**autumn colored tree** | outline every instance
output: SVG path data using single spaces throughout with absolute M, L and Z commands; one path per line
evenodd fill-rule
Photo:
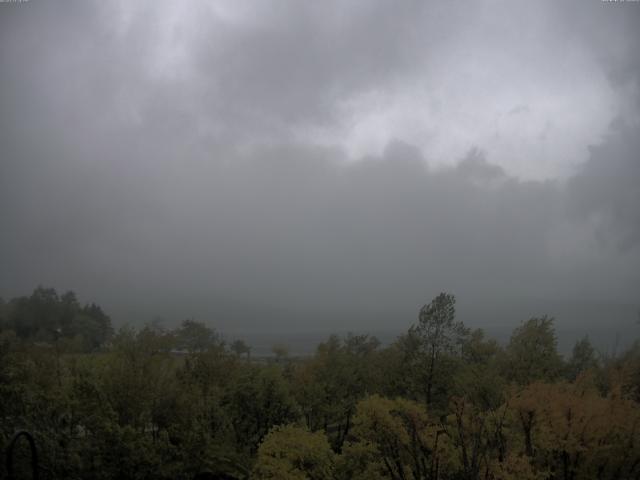
M 520 430 L 523 441 L 524 452 L 539 472 L 547 472 L 552 478 L 575 479 L 599 478 L 603 479 L 636 478 L 640 473 L 640 412 L 635 403 L 622 397 L 618 392 L 603 398 L 590 380 L 586 379 L 581 383 L 570 384 L 532 383 L 514 395 L 509 404 Z

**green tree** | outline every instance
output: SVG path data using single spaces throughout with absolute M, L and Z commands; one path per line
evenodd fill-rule
M 175 333 L 177 347 L 190 352 L 202 352 L 221 345 L 222 341 L 219 335 L 205 324 L 201 322 L 191 319 L 187 319 L 182 322 L 180 327 Z
M 111 321 L 98 305 L 93 304 L 81 306 L 74 293 L 70 291 L 60 295 L 52 288 L 37 287 L 29 297 L 17 297 L 11 300 L 3 309 L 3 319 L 0 323 L 0 328 L 14 330 L 18 337 L 30 342 L 53 343 L 64 345 L 69 349 L 74 350 L 92 351 L 101 347 L 108 341 L 112 334 Z
M 567 364 L 567 378 L 572 381 L 576 379 L 580 374 L 589 370 L 599 368 L 599 363 L 595 351 L 588 337 L 586 336 L 575 343 L 571 357 Z
M 231 422 L 237 447 L 251 455 L 256 453 L 258 445 L 273 426 L 291 423 L 299 418 L 299 410 L 297 405 L 288 385 L 282 376 L 280 368 L 273 366 L 268 367 L 245 364 L 239 369 L 224 393 L 222 405 Z
M 339 451 L 350 430 L 357 402 L 367 394 L 375 392 L 378 388 L 378 370 L 377 372 L 379 342 L 374 336 L 350 334 L 342 339 L 334 334 L 319 345 L 313 358 L 297 366 L 293 376 L 293 385 L 297 400 L 302 409 L 307 427 L 313 430 L 322 428 L 327 434 L 334 449 Z
M 246 354 L 248 360 L 250 358 L 251 348 L 250 346 L 246 344 L 243 340 L 238 339 L 233 342 L 230 346 L 231 350 L 239 357 Z
M 90 351 L 96 350 L 105 344 L 113 336 L 113 330 L 110 318 L 102 309 L 102 308 L 94 303 L 91 303 L 81 308 L 79 314 L 88 320 L 84 322 L 75 322 L 79 324 L 77 330 L 84 338 Z
M 276 344 L 272 346 L 271 350 L 275 357 L 276 363 L 282 363 L 288 358 L 289 354 L 289 347 L 283 344 Z
M 407 345 L 408 362 L 414 364 L 410 370 L 418 371 L 423 394 L 427 405 L 431 405 L 435 392 L 442 393 L 451 375 L 451 366 L 455 358 L 460 356 L 462 352 L 462 347 L 469 332 L 462 322 L 455 320 L 455 298 L 452 294 L 441 293 L 428 304 L 421 308 L 417 325 L 412 326 L 405 341 Z
M 563 361 L 557 350 L 557 342 L 553 325 L 553 319 L 544 315 L 543 317 L 530 319 L 514 330 L 506 350 L 504 370 L 508 379 L 521 385 L 525 385 L 537 380 L 553 381 L 559 377 L 563 369 Z
M 499 371 L 499 366 L 504 354 L 503 350 L 495 340 L 486 338 L 484 332 L 479 328 L 470 333 L 463 346 L 462 361 L 454 377 L 454 387 L 456 395 L 472 401 L 475 406 L 483 410 L 493 410 L 503 403 L 504 397 L 505 382 Z

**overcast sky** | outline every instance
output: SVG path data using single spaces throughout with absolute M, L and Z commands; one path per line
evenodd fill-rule
M 225 329 L 299 328 L 366 328 L 369 314 L 377 327 L 389 326 L 445 290 L 467 301 L 498 302 L 528 298 L 612 301 L 637 305 L 640 283 L 640 2 L 564 1 L 479 1 L 475 2 L 369 1 L 48 1 L 0 4 L 0 297 L 26 294 L 38 284 L 76 291 L 82 300 L 99 302 L 118 320 L 197 317 Z

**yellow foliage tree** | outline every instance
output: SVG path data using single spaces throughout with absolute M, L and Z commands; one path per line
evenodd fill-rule
M 547 471 L 550 478 L 577 479 L 637 478 L 640 473 L 640 410 L 635 403 L 615 393 L 604 398 L 587 380 L 571 384 L 557 384 L 533 383 L 516 394 L 511 401 L 511 407 L 519 422 L 524 440 L 525 452 L 539 471 Z
M 334 455 L 325 436 L 322 432 L 310 433 L 307 429 L 291 425 L 274 427 L 265 438 L 259 448 L 256 463 L 253 470 L 252 478 L 257 479 L 300 480 L 328 480 L 334 478 Z
M 347 444 L 344 450 L 342 462 L 344 478 L 358 478 L 425 479 L 438 478 L 440 470 L 450 471 L 455 458 L 444 430 L 428 416 L 424 406 L 415 402 L 399 398 L 393 400 L 374 395 L 363 400 L 358 404 L 352 432 L 353 441 Z

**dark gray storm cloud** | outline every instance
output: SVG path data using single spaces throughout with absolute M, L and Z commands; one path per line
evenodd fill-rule
M 118 320 L 195 317 L 208 318 L 226 330 L 285 328 L 312 329 L 394 327 L 441 290 L 453 291 L 469 305 L 537 298 L 637 303 L 640 284 L 640 126 L 638 32 L 640 4 L 590 2 L 480 2 L 469 5 L 420 2 L 262 2 L 250 7 L 224 2 L 31 2 L 0 5 L 0 297 L 25 293 L 39 283 L 77 291 L 82 298 L 104 304 Z
M 603 144 L 592 147 L 590 157 L 570 181 L 568 192 L 572 210 L 584 220 L 590 219 L 597 224 L 596 234 L 602 242 L 614 242 L 614 245 L 624 250 L 632 250 L 637 248 L 640 241 L 640 145 L 639 129 L 620 125 Z

